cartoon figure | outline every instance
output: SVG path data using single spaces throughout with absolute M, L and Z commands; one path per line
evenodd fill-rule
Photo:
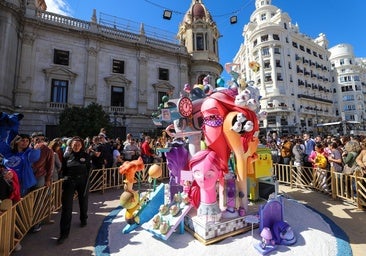
M 140 221 L 138 215 L 137 215 L 139 207 L 140 207 L 140 200 L 138 192 L 136 191 L 131 192 L 126 190 L 121 194 L 120 199 L 120 205 L 126 209 L 125 218 L 126 222 L 131 225 L 137 223 L 135 224 L 139 224 Z
M 141 157 L 140 157 L 136 160 L 130 161 L 126 161 L 120 166 L 119 166 L 118 170 L 121 175 L 125 175 L 125 179 L 124 181 L 126 185 L 125 186 L 125 190 L 126 190 L 132 193 L 134 192 L 133 188 L 133 184 L 137 182 L 135 178 L 135 174 L 136 172 L 144 170 L 144 165 L 143 161 Z
M 170 188 L 170 200 L 172 201 L 175 194 L 180 193 L 178 192 L 183 192 L 183 187 L 184 186 L 180 185 L 181 179 L 181 171 L 184 169 L 189 169 L 184 167 L 188 166 L 187 165 L 189 152 L 188 151 L 184 146 L 183 142 L 182 144 L 174 143 L 175 146 L 170 149 L 170 151 L 165 153 L 167 161 L 167 166 L 169 170 L 170 174 L 170 178 L 169 182 Z
M 217 156 L 216 152 L 208 149 L 207 150 L 203 150 L 196 153 L 189 162 L 189 166 L 193 173 L 194 182 L 192 186 L 198 186 L 200 190 L 196 189 L 195 191 L 200 194 L 199 197 L 194 197 L 191 198 L 192 201 L 197 201 L 192 205 L 199 205 L 197 212 L 197 215 L 204 218 L 202 219 L 208 222 L 211 221 L 215 222 L 220 220 L 221 216 L 221 211 L 218 205 L 216 197 L 216 183 L 219 178 L 222 179 L 222 168 L 221 163 Z M 198 198 L 201 200 L 198 204 L 197 200 Z
M 242 90 L 235 98 L 235 102 L 234 100 L 235 105 L 239 106 L 240 107 L 244 107 L 246 106 L 248 101 L 250 98 L 250 91 L 246 89 L 244 90 Z

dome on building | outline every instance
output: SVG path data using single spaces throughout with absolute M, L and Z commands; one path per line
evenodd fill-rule
M 203 20 L 208 22 L 212 22 L 212 18 L 210 14 L 203 3 L 202 4 L 202 0 L 192 0 L 191 6 L 190 7 L 185 15 L 184 20 L 185 22 L 190 23 L 191 23 L 196 20 Z
M 201 19 L 205 17 L 206 16 L 205 14 L 205 10 L 202 4 L 200 3 L 195 3 L 192 7 L 192 17 L 195 19 Z

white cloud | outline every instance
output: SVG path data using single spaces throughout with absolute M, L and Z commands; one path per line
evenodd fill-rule
M 45 0 L 47 6 L 47 10 L 46 11 L 63 15 L 68 16 L 72 16 L 71 13 L 72 12 L 71 8 L 66 0 Z

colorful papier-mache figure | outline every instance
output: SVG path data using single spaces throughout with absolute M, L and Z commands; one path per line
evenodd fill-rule
M 222 174 L 222 170 L 223 166 L 220 166 L 221 162 L 217 157 L 217 155 L 214 151 L 208 150 L 202 150 L 195 154 L 189 163 L 189 167 L 193 174 L 194 182 L 192 188 L 195 193 L 199 193 L 199 195 L 191 195 L 194 201 L 193 205 L 198 206 L 197 215 L 207 222 L 213 221 L 214 222 L 219 221 L 221 217 L 221 211 L 218 205 L 217 198 L 216 187 L 216 183 Z M 200 189 L 194 189 L 197 185 Z

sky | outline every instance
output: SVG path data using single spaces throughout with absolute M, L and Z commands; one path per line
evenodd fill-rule
M 113 22 L 138 29 L 140 23 L 144 23 L 146 30 L 153 31 L 173 39 L 184 16 L 193 0 L 72 0 L 45 0 L 47 5 L 47 11 L 69 16 L 89 22 L 95 8 L 98 22 Z M 342 43 L 352 44 L 354 51 L 355 57 L 366 57 L 366 20 L 364 16 L 366 12 L 366 0 L 330 0 L 272 0 L 272 4 L 288 14 L 293 24 L 298 24 L 300 32 L 314 39 L 321 33 L 325 34 L 329 42 L 329 48 Z M 244 41 L 242 34 L 244 25 L 248 23 L 251 15 L 255 9 L 255 0 L 203 0 L 204 4 L 211 14 L 212 18 L 216 23 L 219 31 L 222 36 L 219 41 L 219 58 L 222 65 L 232 61 L 240 46 Z M 162 14 L 165 9 L 173 11 L 173 17 L 169 20 L 162 19 Z M 238 16 L 238 22 L 230 25 L 230 17 L 234 15 Z

